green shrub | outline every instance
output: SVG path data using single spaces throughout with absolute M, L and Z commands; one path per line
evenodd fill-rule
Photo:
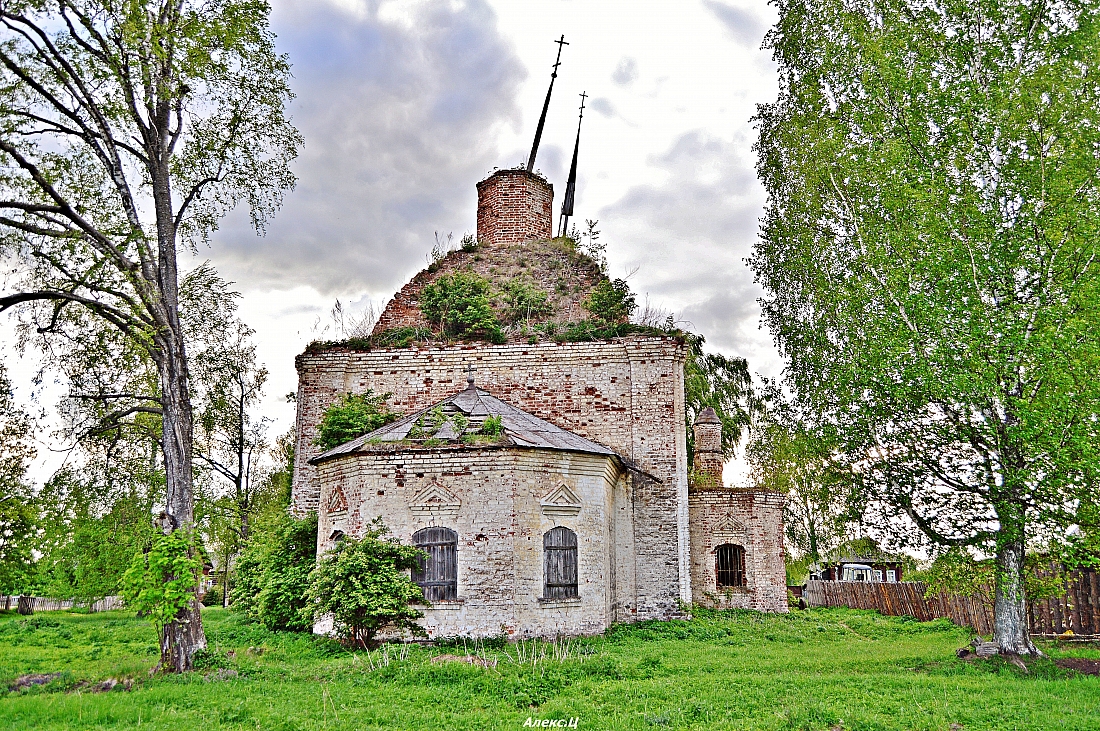
M 160 633 L 194 597 L 194 593 L 202 567 L 202 559 L 195 536 L 191 531 L 180 529 L 166 535 L 158 534 L 153 540 L 149 552 L 135 554 L 130 567 L 123 575 L 121 585 L 121 594 L 127 606 L 147 616 Z
M 406 572 L 417 567 L 426 554 L 415 547 L 400 544 L 396 539 L 385 539 L 388 531 L 379 518 L 375 520 L 361 539 L 345 539 L 322 558 L 310 574 L 309 607 L 317 615 L 332 614 L 335 627 L 348 645 L 369 648 L 378 630 L 391 626 L 423 635 L 425 631 L 414 621 L 424 615 L 409 604 L 424 601 L 422 590 L 410 578 Z
M 671 337 L 684 339 L 685 335 L 682 331 L 675 329 L 668 330 L 651 326 L 634 324 L 629 322 L 609 323 L 593 320 L 582 321 L 550 326 L 538 326 L 538 331 L 546 334 L 557 342 L 583 342 L 638 335 L 653 337 Z
M 507 316 L 510 323 L 515 323 L 545 316 L 553 313 L 553 308 L 549 301 L 547 292 L 538 287 L 536 283 L 529 277 L 517 277 L 507 281 L 503 292 Z
M 1052 553 L 1064 566 L 1068 570 L 1085 569 L 1100 570 L 1100 529 L 1096 527 L 1097 516 L 1093 514 L 1096 510 L 1090 506 L 1083 506 L 1078 508 L 1079 519 L 1084 512 L 1086 520 L 1080 522 L 1082 529 L 1079 533 L 1065 537 L 1062 541 L 1052 546 Z
M 392 394 L 376 394 L 369 388 L 365 393 L 356 395 L 346 394 L 337 402 L 328 407 L 323 416 L 314 443 L 324 451 L 331 449 L 397 420 L 401 414 L 390 411 L 385 402 Z
M 582 304 L 590 312 L 598 319 L 605 323 L 614 323 L 625 322 L 637 307 L 635 296 L 624 279 L 609 280 L 605 279 L 600 282 Z
M 308 611 L 306 595 L 309 587 L 309 574 L 315 564 L 317 533 L 317 515 L 312 513 L 303 519 L 297 519 L 281 511 L 269 521 L 258 526 L 250 542 L 238 560 L 235 573 L 235 584 L 231 592 L 232 605 L 235 610 L 243 611 L 269 629 L 274 630 L 306 631 L 312 627 L 312 614 Z
M 498 437 L 503 434 L 502 417 L 498 416 L 490 416 L 485 419 L 480 428 L 479 432 L 483 435 L 493 437 Z
M 202 598 L 202 603 L 204 607 L 221 607 L 223 604 L 223 592 L 221 586 L 214 586 L 205 592 Z
M 436 406 L 423 414 L 419 417 L 410 429 L 407 435 L 409 439 L 431 439 L 447 420 L 441 406 Z
M 994 605 L 996 567 L 993 559 L 977 559 L 964 549 L 954 547 L 939 555 L 925 570 L 908 572 L 905 578 L 911 581 L 923 581 L 927 584 L 926 598 L 931 598 L 941 593 L 951 596 L 972 597 L 990 607 Z M 1035 601 L 1062 596 L 1065 592 L 1064 576 L 1057 572 L 1051 572 L 1047 558 L 1030 552 L 1025 557 L 1025 592 L 1029 600 Z M 1046 569 L 1042 576 L 1039 569 Z
M 459 272 L 443 275 L 425 287 L 421 294 L 421 309 L 424 317 L 444 335 L 481 337 L 494 342 L 504 342 L 504 337 L 496 317 L 491 308 L 489 297 L 491 286 L 487 280 L 472 272 Z

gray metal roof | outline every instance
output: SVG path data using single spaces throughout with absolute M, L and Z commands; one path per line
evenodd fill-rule
M 450 443 L 458 443 L 464 436 L 477 434 L 488 417 L 500 417 L 503 433 L 500 445 L 588 453 L 622 458 L 609 448 L 559 427 L 500 400 L 488 393 L 475 387 L 471 383 L 466 389 L 438 403 L 409 415 L 395 422 L 322 453 L 309 462 L 314 463 L 367 450 L 373 445 L 408 441 L 416 445 L 429 439 Z

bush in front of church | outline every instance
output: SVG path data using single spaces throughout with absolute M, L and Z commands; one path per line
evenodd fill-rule
M 306 594 L 309 587 L 309 575 L 314 566 L 317 536 L 317 515 L 313 513 L 303 519 L 297 519 L 281 510 L 269 520 L 257 525 L 252 537 L 236 564 L 234 585 L 231 593 L 233 610 L 246 612 L 250 617 L 272 630 L 306 631 L 312 628 L 312 615 L 307 606 Z
M 553 307 L 550 302 L 548 293 L 539 287 L 530 276 L 512 278 L 506 283 L 502 292 L 508 320 L 512 325 L 525 321 L 529 322 L 532 318 L 539 319 L 553 313 Z
M 495 343 L 503 343 L 505 339 L 490 303 L 491 285 L 489 281 L 473 272 L 459 271 L 441 276 L 433 282 L 424 287 L 420 297 L 420 307 L 425 318 L 444 336 L 483 338 Z
M 327 408 L 322 417 L 315 443 L 322 451 L 326 451 L 395 421 L 401 415 L 388 409 L 386 401 L 392 394 L 376 394 L 369 388 L 362 394 L 346 394 L 338 401 Z
M 390 536 L 380 518 L 376 518 L 361 539 L 345 538 L 322 558 L 310 574 L 310 585 L 307 596 L 313 616 L 331 615 L 336 629 L 344 643 L 353 647 L 370 648 L 377 633 L 386 628 L 408 630 L 417 635 L 424 635 L 424 630 L 414 621 L 424 615 L 410 604 L 425 602 L 421 588 L 411 581 L 408 571 L 416 569 L 426 554 L 413 546 L 404 545 Z

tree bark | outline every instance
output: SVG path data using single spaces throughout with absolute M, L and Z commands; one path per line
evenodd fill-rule
M 161 348 L 158 361 L 163 403 L 162 429 L 167 491 L 166 507 L 179 529 L 191 530 L 194 519 L 191 466 L 192 450 L 192 414 L 189 393 L 186 360 L 182 339 L 177 337 L 178 329 L 161 334 L 157 341 Z M 200 605 L 197 585 L 191 601 L 163 631 L 161 641 L 161 669 L 178 672 L 191 670 L 193 653 L 207 646 L 201 622 Z M 178 314 L 175 318 L 178 327 Z
M 994 640 L 1003 655 L 1037 655 L 1041 654 L 1030 639 L 1024 580 L 1024 567 L 1025 545 L 1022 535 L 1009 539 L 1005 539 L 998 548 L 996 558 L 997 574 L 994 613 Z

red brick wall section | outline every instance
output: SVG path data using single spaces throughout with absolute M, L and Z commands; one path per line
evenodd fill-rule
M 429 326 L 420 309 L 420 298 L 425 287 L 443 275 L 459 271 L 471 271 L 493 283 L 493 308 L 504 325 L 507 319 L 501 293 L 509 280 L 517 277 L 529 281 L 547 294 L 551 312 L 504 329 L 509 342 L 526 342 L 532 337 L 526 326 L 548 321 L 575 322 L 590 317 L 581 304 L 599 282 L 606 278 L 595 261 L 578 252 L 571 242 L 552 239 L 553 187 L 538 175 L 520 169 L 498 171 L 478 184 L 477 247 L 471 251 L 456 249 L 415 276 L 386 305 L 373 330 L 375 335 L 397 328 L 421 328 Z
M 478 197 L 477 220 L 477 238 L 480 243 L 490 245 L 500 243 L 520 243 L 551 238 L 553 231 L 553 186 L 541 177 L 522 169 L 500 170 L 477 184 Z
M 741 608 L 784 613 L 788 611 L 783 538 L 783 519 L 784 495 L 764 490 L 733 488 L 694 489 L 689 496 L 691 545 L 691 577 L 693 601 L 708 606 Z M 715 548 L 725 542 L 745 546 L 746 552 L 747 587 L 720 592 L 716 587 Z M 731 527 L 730 518 L 741 527 Z
M 492 246 L 481 244 L 474 251 L 454 250 L 435 265 L 418 273 L 388 302 L 373 330 L 375 336 L 391 329 L 405 327 L 429 327 L 420 309 L 420 298 L 425 287 L 444 275 L 459 271 L 471 271 L 490 281 L 496 290 L 502 290 L 509 280 L 518 277 L 529 281 L 547 293 L 552 312 L 546 316 L 533 318 L 534 323 L 549 321 L 574 322 L 590 316 L 581 304 L 604 276 L 592 260 L 576 253 L 566 242 L 558 240 L 523 243 L 498 243 Z M 505 333 L 510 341 L 526 342 L 528 338 L 520 328 L 511 328 Z M 499 317 L 504 318 L 504 304 L 500 295 L 495 293 L 491 302 Z

